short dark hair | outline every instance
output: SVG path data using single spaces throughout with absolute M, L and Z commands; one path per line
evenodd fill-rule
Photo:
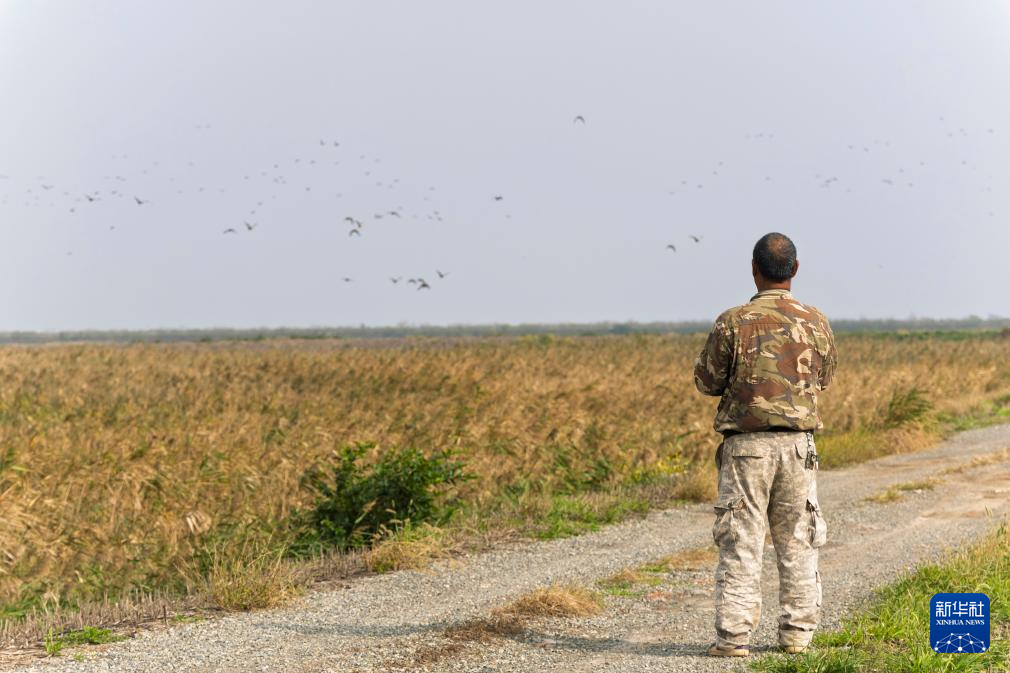
M 761 275 L 768 280 L 780 282 L 790 279 L 794 274 L 797 256 L 796 247 L 790 239 L 782 233 L 772 232 L 761 237 L 755 245 L 753 252 L 753 259 Z

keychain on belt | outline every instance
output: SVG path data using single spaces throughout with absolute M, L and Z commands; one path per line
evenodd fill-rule
M 815 451 L 814 444 L 812 438 L 812 433 L 807 433 L 807 449 L 805 461 L 805 469 L 810 469 L 814 470 L 818 469 L 819 463 L 819 458 Z

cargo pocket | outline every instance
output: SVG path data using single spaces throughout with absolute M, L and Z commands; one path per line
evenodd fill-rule
M 743 507 L 743 495 L 733 495 L 719 500 L 715 505 L 716 520 L 712 530 L 713 539 L 716 544 L 720 546 L 735 540 L 734 521 L 735 513 Z
M 819 505 L 815 499 L 807 499 L 807 508 L 809 516 L 809 541 L 812 548 L 817 548 L 822 546 L 826 543 L 827 533 L 826 523 L 822 515 Z

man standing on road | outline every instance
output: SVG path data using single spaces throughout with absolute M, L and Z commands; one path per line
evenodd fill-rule
M 790 293 L 791 281 L 799 268 L 794 244 L 785 234 L 768 233 L 755 244 L 751 269 L 758 292 L 748 303 L 720 314 L 696 363 L 694 372 L 696 386 L 703 394 L 721 397 L 713 427 L 725 437 L 715 456 L 719 471 L 713 537 L 720 550 L 715 578 L 716 640 L 707 653 L 717 656 L 748 656 L 751 636 L 758 623 L 761 609 L 761 569 L 767 519 L 777 558 L 781 610 L 777 640 L 787 653 L 805 652 L 819 620 L 821 600 L 818 548 L 826 542 L 826 529 L 816 492 L 817 461 L 813 433 L 822 427 L 817 408 L 817 394 L 829 385 L 836 366 L 836 350 L 828 320 L 816 309 L 798 302 Z

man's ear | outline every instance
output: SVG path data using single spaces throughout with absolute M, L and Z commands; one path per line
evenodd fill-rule
M 752 276 L 757 277 L 759 273 L 757 265 L 755 260 L 752 259 Z
M 798 271 L 799 267 L 799 260 L 795 260 L 792 272 L 792 278 L 793 276 L 794 278 Z

